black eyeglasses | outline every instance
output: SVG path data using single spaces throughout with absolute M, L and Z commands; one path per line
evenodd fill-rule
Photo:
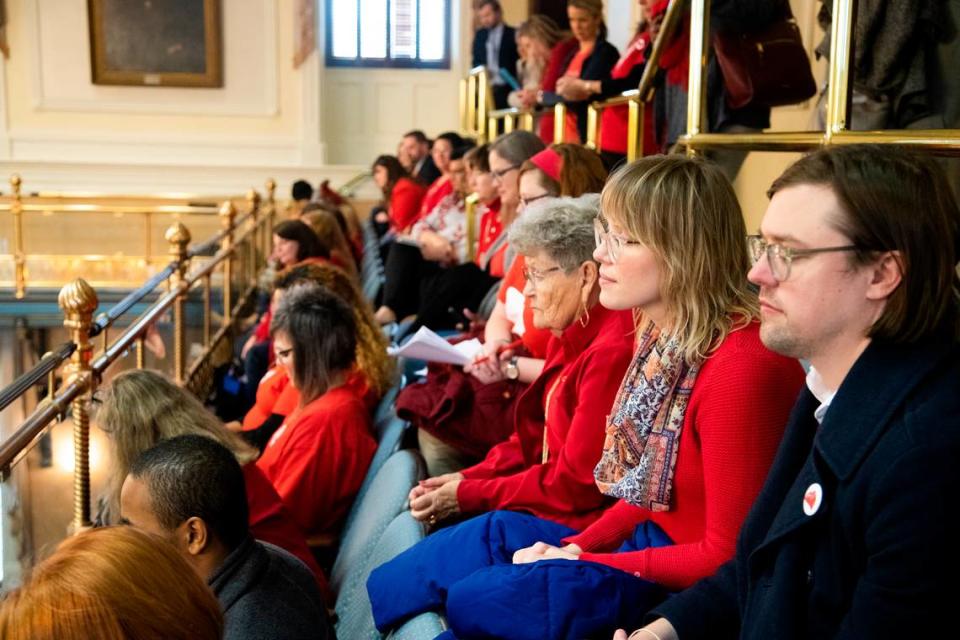
M 530 203 L 546 198 L 551 197 L 551 194 L 545 193 L 540 195 L 534 196 L 528 198 L 520 197 L 520 203 L 524 206 L 522 207 L 527 207 Z
M 521 165 L 512 165 L 502 170 L 498 171 L 491 170 L 490 174 L 491 173 L 494 177 L 494 179 L 501 180 L 505 175 L 511 171 L 519 169 Z

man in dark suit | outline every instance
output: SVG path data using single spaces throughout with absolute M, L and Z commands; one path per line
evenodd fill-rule
M 477 6 L 477 17 L 481 27 L 475 34 L 472 50 L 472 67 L 486 66 L 491 82 L 495 107 L 499 109 L 508 107 L 507 97 L 512 89 L 500 75 L 500 69 L 504 69 L 515 77 L 517 72 L 517 62 L 519 57 L 517 47 L 515 29 L 505 24 L 502 19 L 502 9 L 498 0 L 482 0 Z
M 400 145 L 400 153 L 404 156 L 409 165 L 408 169 L 412 177 L 423 185 L 429 186 L 440 176 L 440 172 L 433 161 L 431 155 L 431 142 L 422 130 L 412 130 L 403 135 Z M 402 163 L 404 158 L 400 158 Z
M 898 148 L 865 145 L 827 148 L 800 159 L 773 183 L 760 235 L 750 239 L 754 265 L 748 277 L 760 287 L 761 339 L 770 350 L 810 361 L 807 388 L 797 401 L 771 472 L 740 532 L 736 556 L 715 574 L 654 608 L 652 622 L 635 636 L 663 640 L 737 637 L 745 639 L 942 637 L 954 625 L 960 585 L 960 358 L 957 261 L 960 250 L 960 210 L 942 170 L 933 159 L 918 157 Z

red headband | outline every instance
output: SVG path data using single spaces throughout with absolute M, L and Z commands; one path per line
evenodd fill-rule
M 530 162 L 556 182 L 561 182 L 561 174 L 563 162 L 562 157 L 552 148 L 548 148 L 531 157 Z

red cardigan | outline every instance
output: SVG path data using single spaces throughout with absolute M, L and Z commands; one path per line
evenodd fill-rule
M 733 556 L 739 528 L 766 478 L 792 407 L 805 379 L 798 362 L 768 351 L 759 340 L 759 323 L 755 323 L 732 333 L 705 362 L 696 380 L 685 417 L 674 478 L 673 507 L 670 511 L 654 512 L 619 501 L 588 529 L 563 541 L 579 545 L 585 551 L 579 559 L 606 564 L 678 591 L 715 572 L 718 567 Z M 615 549 L 632 534 L 635 527 L 647 519 L 655 523 L 669 535 L 675 545 L 632 552 L 614 553 Z
M 370 433 L 369 413 L 363 401 L 350 386 L 344 385 L 330 390 L 309 404 L 290 415 L 273 436 L 256 464 L 271 482 L 300 528 L 309 536 L 337 532 L 347 512 L 371 462 L 377 444 Z
M 601 454 L 605 433 L 605 422 L 632 355 L 633 321 L 631 312 L 609 311 L 596 304 L 590 311 L 590 320 L 585 328 L 576 321 L 558 338 L 551 340 L 543 373 L 523 392 L 517 403 L 514 433 L 507 441 L 491 449 L 484 461 L 463 471 L 465 478 L 458 487 L 458 501 L 462 512 L 479 512 L 500 509 L 523 511 L 576 528 L 583 528 L 598 518 L 611 501 L 599 493 L 594 483 L 593 469 Z M 548 460 L 541 464 L 545 427 L 547 432 Z M 545 418 L 545 406 L 548 395 L 550 399 Z
M 388 213 L 392 227 L 397 230 L 403 230 L 409 227 L 418 219 L 423 200 L 427 189 L 410 178 L 400 178 L 394 186 L 391 193 Z
M 268 542 L 284 549 L 305 563 L 313 573 L 326 600 L 330 601 L 330 592 L 327 580 L 306 543 L 304 534 L 296 525 L 285 508 L 279 496 L 270 482 L 255 463 L 244 465 L 243 470 L 249 513 L 249 524 L 251 533 L 256 539 Z

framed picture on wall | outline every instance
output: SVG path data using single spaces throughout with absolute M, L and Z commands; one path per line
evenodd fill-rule
M 87 0 L 90 38 L 92 80 L 94 84 L 113 85 L 200 87 L 223 87 L 220 0 Z

